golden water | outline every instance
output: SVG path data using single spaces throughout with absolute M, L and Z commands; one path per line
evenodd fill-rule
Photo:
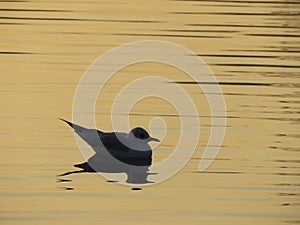
M 300 5 L 298 1 L 269 0 L 233 1 L 204 0 L 200 1 L 165 1 L 161 0 L 145 1 L 26 1 L 0 1 L 1 49 L 1 118 L 1 147 L 0 224 L 202 224 L 300 224 L 299 173 L 299 127 L 300 92 L 299 67 Z M 71 130 L 57 118 L 71 119 L 73 96 L 80 78 L 92 61 L 107 51 L 124 43 L 146 39 L 170 41 L 191 49 L 204 59 L 213 71 L 221 85 L 226 102 L 228 117 L 226 135 L 220 153 L 209 169 L 204 172 L 197 171 L 199 161 L 207 143 L 209 132 L 208 108 L 205 98 L 184 73 L 168 66 L 148 63 L 131 66 L 116 74 L 98 100 L 96 118 L 97 126 L 106 131 L 111 130 L 110 109 L 114 97 L 121 87 L 139 76 L 154 75 L 170 77 L 178 81 L 188 81 L 181 86 L 189 91 L 197 106 L 202 123 L 200 140 L 194 156 L 182 171 L 163 183 L 144 188 L 140 191 L 133 191 L 128 187 L 106 182 L 103 178 L 93 173 L 74 174 L 64 178 L 64 182 L 58 182 L 56 175 L 71 170 L 74 163 L 84 161 L 78 149 Z M 158 116 L 164 119 L 170 128 L 160 148 L 154 151 L 154 161 L 161 160 L 169 154 L 177 143 L 179 131 L 178 118 L 167 116 L 174 114 L 174 109 L 164 102 L 152 102 L 148 99 L 136 105 L 130 118 L 133 127 L 138 124 L 146 127 L 151 117 Z

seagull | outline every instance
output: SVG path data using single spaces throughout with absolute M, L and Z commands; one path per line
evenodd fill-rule
M 147 179 L 148 175 L 153 174 L 148 172 L 152 162 L 152 150 L 148 143 L 152 141 L 160 142 L 160 140 L 150 136 L 148 132 L 144 129 L 139 127 L 132 129 L 129 133 L 115 132 L 103 132 L 96 129 L 91 129 L 83 127 L 61 118 L 59 119 L 67 123 L 86 143 L 92 147 L 95 152 L 95 154 L 87 160 L 87 162 L 76 164 L 74 166 L 83 170 L 70 171 L 58 176 L 64 176 L 76 173 L 96 172 L 111 173 L 126 173 L 127 177 L 126 183 L 133 183 L 137 184 L 150 183 Z
M 160 142 L 160 140 L 156 138 L 150 136 L 148 132 L 144 129 L 140 127 L 133 128 L 129 133 L 117 132 L 105 132 L 95 129 L 91 129 L 83 127 L 61 118 L 58 118 L 66 123 L 73 128 L 75 133 L 79 135 L 87 144 L 91 146 L 97 155 L 109 152 L 112 156 L 119 160 L 129 159 L 130 160 L 134 159 L 147 158 L 151 158 L 152 154 L 152 150 L 148 143 L 151 141 Z

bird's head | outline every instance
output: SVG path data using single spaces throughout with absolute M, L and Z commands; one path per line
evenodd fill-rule
M 135 127 L 137 128 L 132 129 L 129 134 L 130 136 L 134 136 L 136 138 L 140 141 L 147 143 L 151 141 L 160 142 L 160 140 L 156 138 L 150 136 L 148 132 L 144 129 L 140 127 Z

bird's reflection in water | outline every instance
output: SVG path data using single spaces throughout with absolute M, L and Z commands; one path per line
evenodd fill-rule
M 73 166 L 82 169 L 80 170 L 75 170 L 64 173 L 58 176 L 62 177 L 73 174 L 82 173 L 94 173 L 98 172 L 103 173 L 125 173 L 127 177 L 126 183 L 131 184 L 140 184 L 153 183 L 148 180 L 148 176 L 152 174 L 148 172 L 152 162 L 152 157 L 146 158 L 121 158 L 117 159 L 110 155 L 100 154 L 96 154 L 91 157 L 88 161 L 80 164 L 76 164 Z M 59 179 L 58 182 L 69 182 L 69 179 Z M 118 182 L 118 180 L 108 180 L 108 182 Z
M 125 173 L 127 177 L 125 183 L 130 184 L 140 184 L 153 183 L 148 180 L 149 172 L 149 168 L 152 163 L 152 150 L 148 143 L 151 141 L 159 141 L 158 139 L 152 137 L 142 128 L 135 128 L 128 133 L 114 132 L 107 133 L 94 129 L 88 129 L 62 119 L 65 122 L 74 129 L 75 133 L 79 135 L 83 140 L 93 148 L 95 154 L 85 162 L 80 164 L 75 164 L 74 166 L 81 169 L 64 173 L 65 174 L 58 175 L 61 177 L 77 173 L 94 173 L 96 172 L 104 174 L 114 174 Z M 110 182 L 122 182 L 119 180 L 113 180 L 109 179 Z M 57 182 L 63 182 L 67 179 L 61 179 Z M 133 190 L 140 190 L 137 188 L 133 188 Z M 107 176 L 110 177 L 117 177 L 115 176 Z

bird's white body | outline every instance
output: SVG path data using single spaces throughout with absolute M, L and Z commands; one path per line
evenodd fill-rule
M 149 136 L 149 135 L 144 129 L 140 128 L 136 128 L 128 133 L 118 132 L 104 132 L 94 129 L 90 129 L 82 127 L 65 120 L 62 120 L 67 123 L 74 129 L 75 133 L 79 135 L 83 140 L 93 148 L 95 152 L 101 154 L 105 150 L 111 153 L 115 153 L 117 155 L 121 155 L 124 157 L 128 156 L 129 157 L 133 157 L 135 156 L 140 157 L 144 154 L 141 152 L 152 152 L 151 148 L 148 143 L 150 141 L 160 141 L 157 139 Z

